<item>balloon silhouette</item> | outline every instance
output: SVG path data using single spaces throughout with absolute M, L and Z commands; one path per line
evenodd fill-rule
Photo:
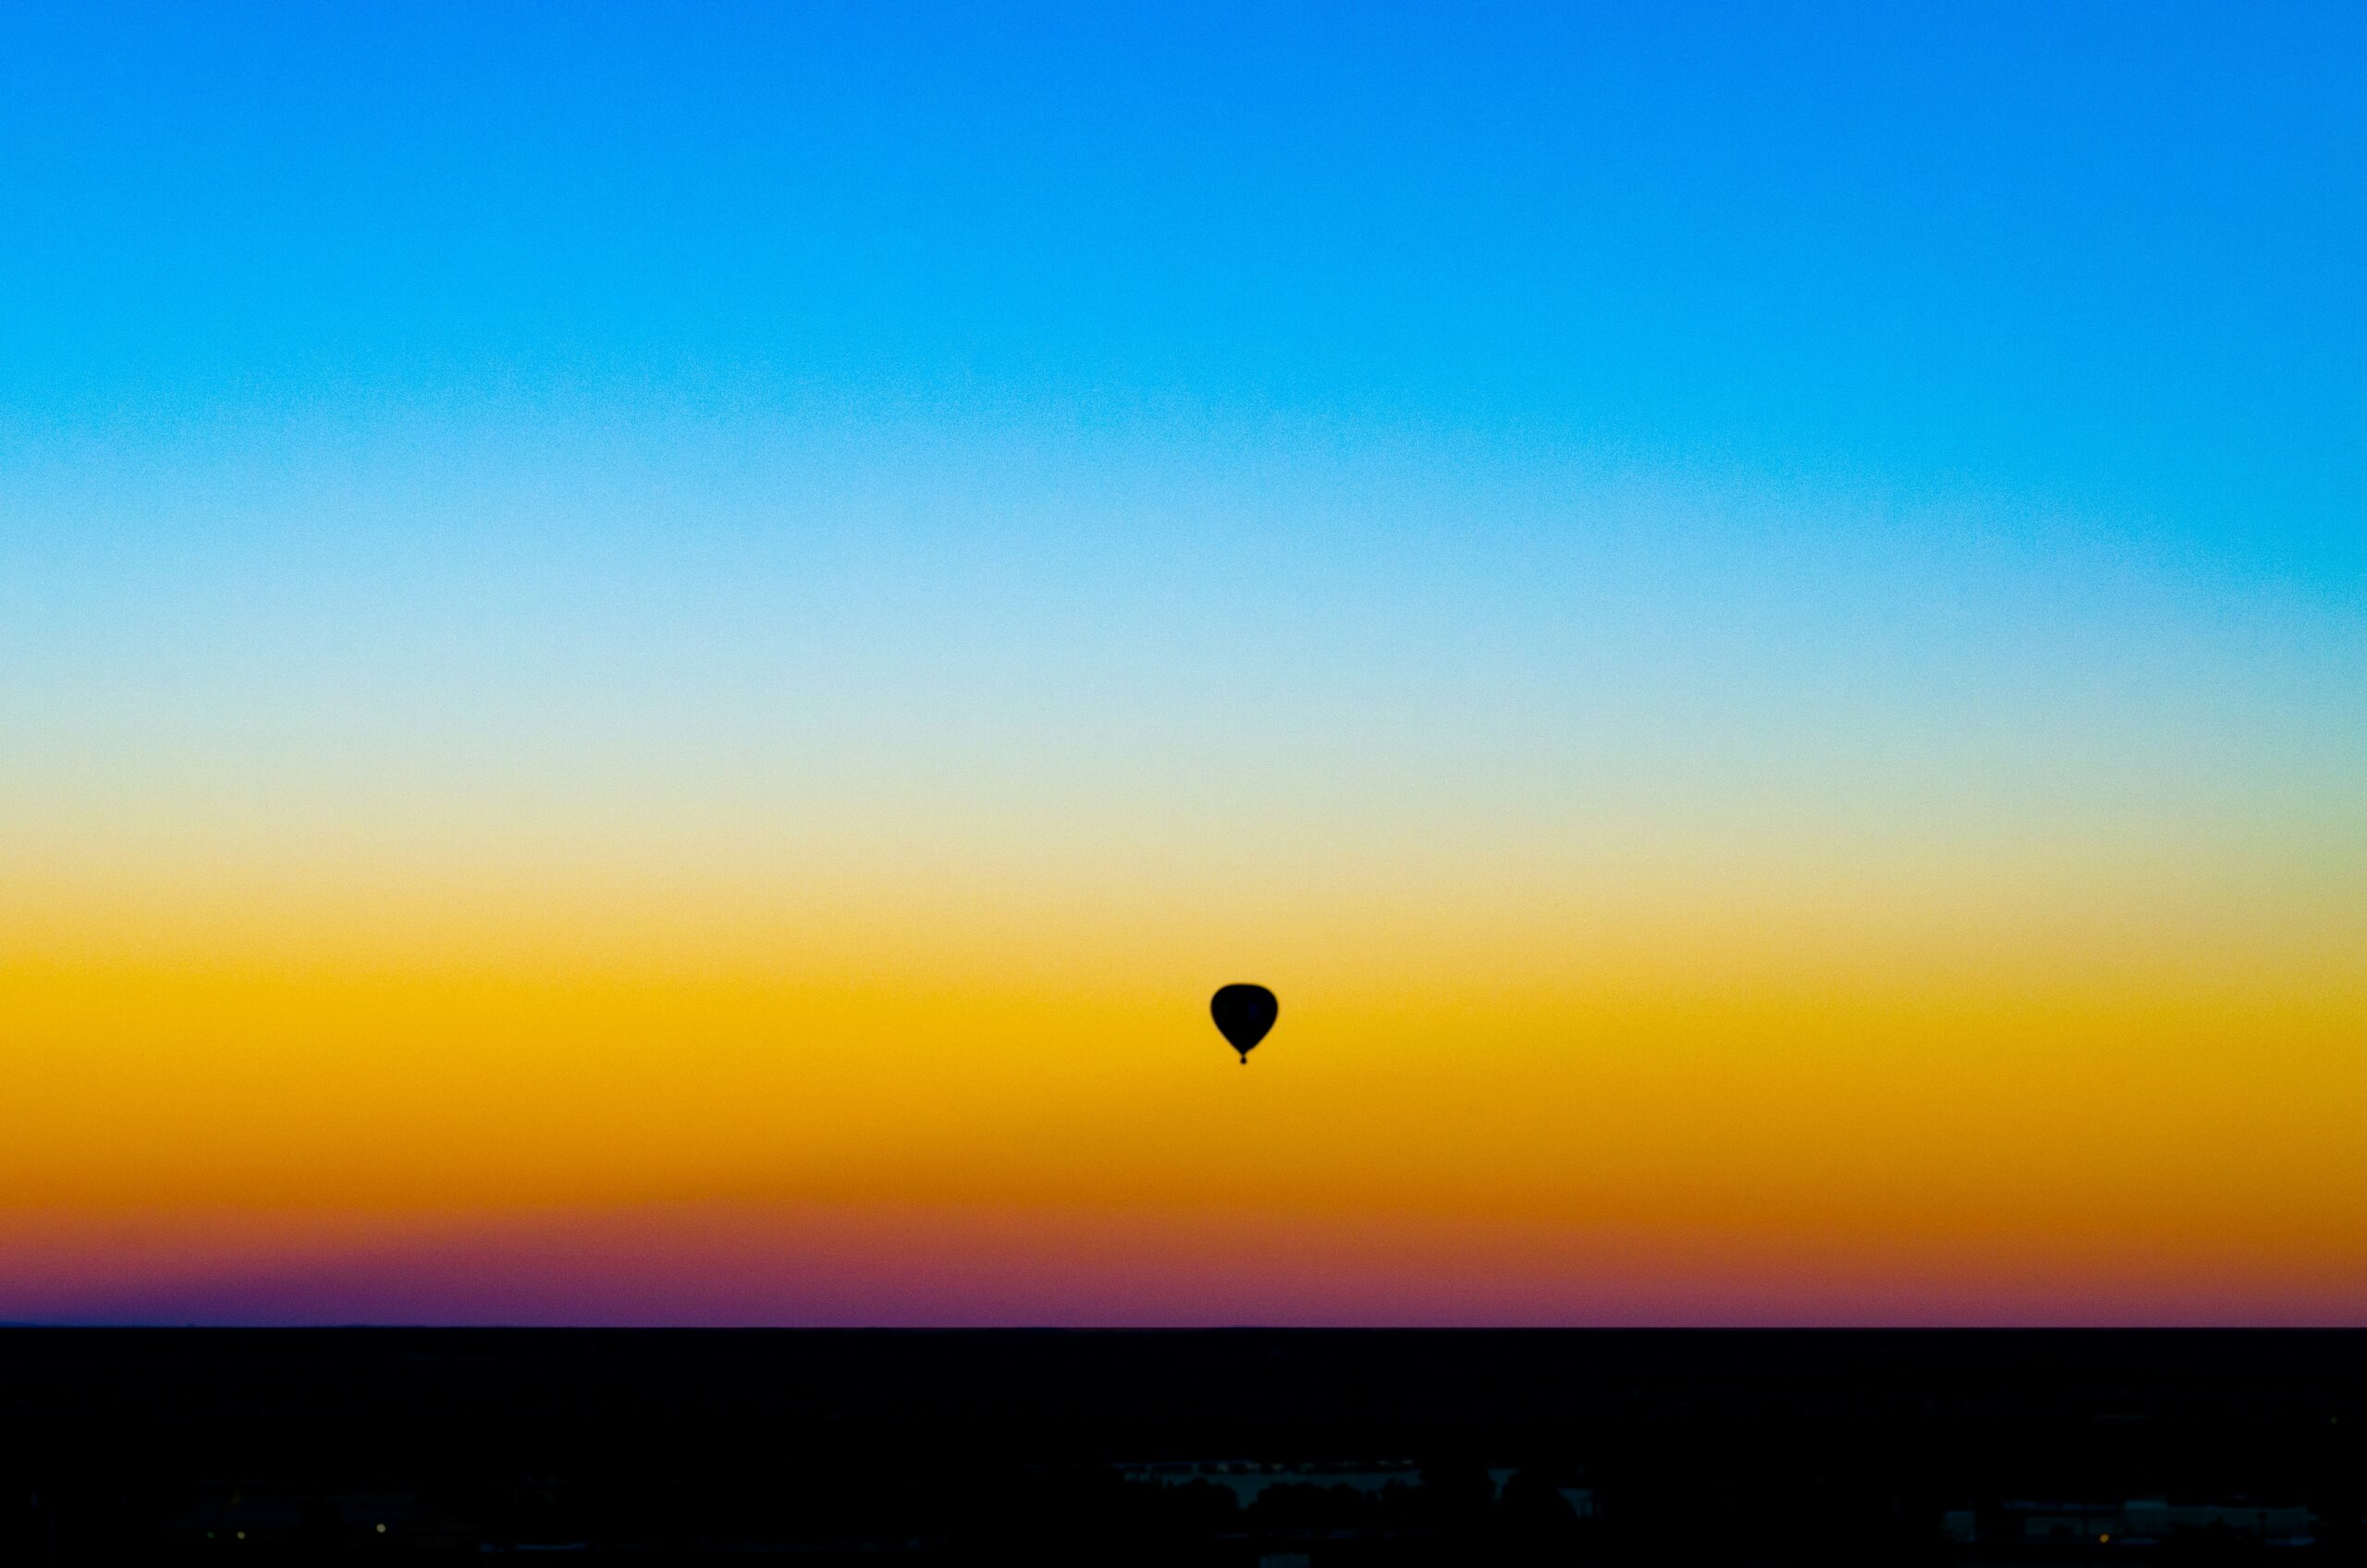
M 1274 993 L 1263 986 L 1250 984 L 1230 984 L 1220 988 L 1211 999 L 1210 1012 L 1218 1029 L 1239 1054 L 1242 1065 L 1246 1065 L 1248 1053 L 1267 1035 L 1278 1017 L 1279 1004 Z

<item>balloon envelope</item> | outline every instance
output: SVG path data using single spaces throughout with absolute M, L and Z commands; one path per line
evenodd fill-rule
M 1245 1066 L 1248 1054 L 1269 1033 L 1278 1017 L 1279 1004 L 1272 991 L 1254 984 L 1231 984 L 1218 989 L 1211 1000 L 1210 1012 L 1218 1029 L 1238 1052 Z

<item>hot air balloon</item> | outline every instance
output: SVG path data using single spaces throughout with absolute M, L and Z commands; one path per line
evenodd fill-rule
M 1210 1013 L 1220 1032 L 1240 1055 L 1241 1063 L 1246 1066 L 1248 1053 L 1269 1034 L 1278 1017 L 1279 1004 L 1274 993 L 1263 986 L 1252 984 L 1230 984 L 1216 991 L 1210 1002 Z

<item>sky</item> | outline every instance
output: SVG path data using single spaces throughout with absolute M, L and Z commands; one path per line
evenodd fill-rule
M 2331 6 L 141 6 L 35 3 L 0 12 L 0 1319 L 19 1321 L 881 1324 L 2367 1323 L 2367 13 Z M 1233 980 L 1272 986 L 1282 1021 L 1245 1070 L 1208 1024 L 1208 994 Z

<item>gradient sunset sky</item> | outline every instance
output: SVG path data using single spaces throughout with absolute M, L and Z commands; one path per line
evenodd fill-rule
M 0 1320 L 714 1323 L 2367 1323 L 2367 11 L 2354 5 L 120 6 L 82 1 L 0 10 Z M 1282 1020 L 1245 1071 L 1208 1022 L 1208 993 L 1234 979 L 1273 986 Z

